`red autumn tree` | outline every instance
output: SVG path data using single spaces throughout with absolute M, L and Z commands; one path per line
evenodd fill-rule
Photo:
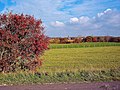
M 20 69 L 27 69 L 32 70 L 36 68 L 37 66 L 41 65 L 41 61 L 39 58 L 48 47 L 48 38 L 45 36 L 44 31 L 44 27 L 42 26 L 42 22 L 41 20 L 37 20 L 32 16 L 26 15 L 20 14 L 22 15 L 16 14 L 8 13 L 10 14 L 1 14 L 0 17 L 0 71 L 6 71 L 4 72 L 14 71 Z
M 93 37 L 93 42 L 97 42 L 97 40 L 98 42 L 97 37 Z

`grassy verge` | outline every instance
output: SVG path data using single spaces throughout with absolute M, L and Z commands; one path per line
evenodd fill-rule
M 32 74 L 34 73 L 20 72 L 5 74 L 0 74 L 0 84 L 27 84 L 50 83 L 55 82 L 53 83 L 64 82 L 73 82 L 92 81 L 107 81 L 116 80 L 120 80 L 120 57 L 119 55 L 120 51 L 120 47 L 118 46 L 114 46 L 110 47 L 98 47 L 90 48 L 92 47 L 86 48 L 67 48 L 59 49 L 51 49 L 45 52 L 44 56 L 42 58 L 44 59 L 42 67 L 39 70 L 38 68 L 38 73 Z
M 75 82 L 82 82 L 86 81 L 90 82 L 97 81 L 117 81 L 119 80 L 120 82 L 120 69 L 112 70 L 113 69 L 109 70 L 103 71 L 105 70 L 97 71 L 82 71 L 72 72 L 68 71 L 64 72 L 49 73 L 45 74 L 46 73 L 35 74 L 22 72 L 20 73 L 11 73 L 10 75 L 10 73 L 6 75 L 5 74 L 1 74 L 0 77 L 0 85 L 18 85 L 31 84 L 35 84 L 50 83 L 61 83 L 68 82 L 66 83 Z

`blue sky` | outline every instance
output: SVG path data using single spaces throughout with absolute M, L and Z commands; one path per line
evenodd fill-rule
M 13 12 L 14 13 L 22 13 L 27 14 L 34 15 L 35 18 L 40 19 L 38 18 L 42 19 L 43 23 L 45 27 L 45 32 L 48 36 L 55 37 L 64 37 L 69 35 L 70 36 L 80 36 L 95 35 L 93 36 L 105 35 L 120 36 L 120 0 L 0 0 L 0 13 L 4 13 L 8 11 L 8 10 Z

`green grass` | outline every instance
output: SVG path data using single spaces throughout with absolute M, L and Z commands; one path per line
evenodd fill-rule
M 57 49 L 61 48 L 59 49 L 64 48 L 77 48 L 90 47 L 99 47 L 112 46 L 120 46 L 120 43 L 110 42 L 95 42 L 97 43 L 91 42 L 84 42 L 86 43 L 73 44 L 50 44 L 50 47 L 49 48 L 53 49 Z
M 42 67 L 39 69 L 38 70 L 38 74 L 36 74 L 25 72 L 21 72 L 19 71 L 15 73 L 4 74 L 0 74 L 0 84 L 31 84 L 48 83 L 55 82 L 53 83 L 64 82 L 73 82 L 92 81 L 107 81 L 116 80 L 120 80 L 120 54 L 119 56 L 120 51 L 120 47 L 118 46 L 110 46 L 108 47 L 100 47 L 76 48 L 67 48 L 55 49 L 51 49 L 45 52 L 44 56 L 42 58 L 44 59 Z

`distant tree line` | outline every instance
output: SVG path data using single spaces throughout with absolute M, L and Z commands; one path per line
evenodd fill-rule
M 76 43 L 89 42 L 120 42 L 120 37 L 106 36 L 89 36 L 85 37 L 66 37 L 62 38 L 60 37 L 56 37 L 50 38 L 50 43 L 63 44 L 72 43 Z

